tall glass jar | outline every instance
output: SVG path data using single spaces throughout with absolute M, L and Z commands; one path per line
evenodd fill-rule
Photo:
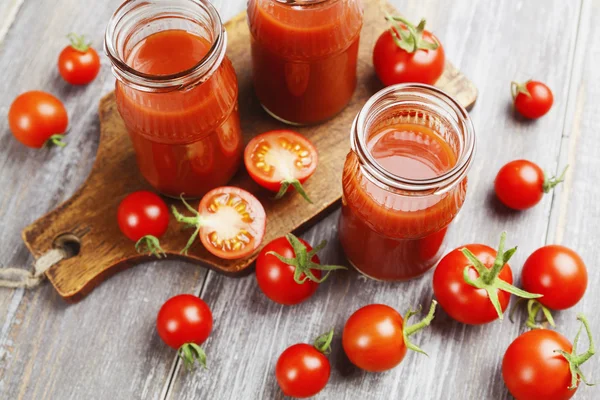
M 112 17 L 106 30 L 105 50 L 112 63 L 112 70 L 117 79 L 115 91 L 118 109 L 131 138 L 141 173 L 156 190 L 168 196 L 200 197 L 212 189 L 226 184 L 236 172 L 241 160 L 243 142 L 239 119 L 237 78 L 232 65 L 226 56 L 227 36 L 216 9 L 206 0 L 129 0 L 122 4 Z
M 443 252 L 443 244 L 448 226 L 458 213 L 465 200 L 467 188 L 467 173 L 474 158 L 475 136 L 473 125 L 466 110 L 452 98 L 437 88 L 419 84 L 389 86 L 372 97 L 358 114 L 351 131 L 351 150 L 346 159 L 342 178 L 343 198 L 339 229 L 341 243 L 350 262 L 359 272 L 374 279 L 396 281 L 417 277 L 433 267 Z
M 248 18 L 251 34 L 251 46 L 253 66 L 253 77 L 256 94 L 264 109 L 274 117 L 286 123 L 299 125 L 312 124 L 327 120 L 341 111 L 349 102 L 356 87 L 359 40 L 363 22 L 363 12 L 359 0 L 248 0 Z

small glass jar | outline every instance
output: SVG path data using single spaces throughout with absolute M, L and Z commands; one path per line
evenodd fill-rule
M 473 161 L 475 149 L 475 132 L 468 113 L 457 101 L 435 87 L 418 84 L 404 84 L 389 87 L 375 94 L 366 104 L 356 118 L 351 131 L 351 150 L 346 159 L 342 179 L 343 191 L 342 210 L 339 226 L 340 241 L 349 261 L 359 272 L 373 279 L 392 281 L 407 280 L 421 275 L 434 266 L 443 252 L 443 244 L 448 226 L 458 213 L 464 202 L 467 189 L 467 173 Z M 442 166 L 439 173 L 431 166 L 436 163 Z M 421 162 L 420 156 L 427 157 Z
M 300 125 L 313 124 L 329 119 L 341 111 L 349 102 L 356 87 L 359 40 L 363 22 L 363 12 L 359 0 L 248 0 L 248 20 L 250 28 L 254 86 L 258 98 L 265 110 L 274 117 L 288 124 Z
M 238 83 L 232 64 L 226 56 L 227 36 L 216 9 L 206 0 L 129 0 L 122 4 L 112 17 L 106 30 L 105 51 L 111 61 L 113 72 L 117 79 L 115 92 L 118 109 L 131 138 L 141 173 L 156 190 L 168 196 L 200 197 L 216 187 L 225 185 L 236 172 L 241 161 L 243 142 L 238 109 Z

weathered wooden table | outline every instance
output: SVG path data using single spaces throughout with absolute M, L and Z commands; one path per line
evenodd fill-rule
M 412 305 L 428 305 L 432 296 L 431 274 L 409 283 L 385 284 L 363 280 L 354 270 L 333 275 L 308 302 L 292 308 L 273 304 L 260 292 L 253 276 L 238 279 L 226 278 L 182 262 L 160 261 L 130 269 L 104 283 L 80 303 L 68 306 L 47 283 L 32 291 L 0 289 L 0 399 L 282 399 L 273 372 L 278 355 L 290 344 L 307 341 L 334 325 L 339 334 L 347 317 L 357 308 L 373 302 L 387 303 L 403 312 Z M 468 200 L 449 234 L 450 247 L 477 241 L 495 246 L 502 230 L 509 231 L 509 245 L 520 245 L 511 266 L 517 273 L 529 253 L 546 243 L 561 243 L 576 249 L 587 262 L 590 277 L 588 294 L 575 309 L 555 314 L 560 331 L 571 339 L 577 330 L 576 312 L 588 314 L 596 337 L 600 341 L 600 318 L 595 312 L 600 304 L 597 227 L 600 223 L 600 164 L 599 153 L 600 61 L 600 0 L 519 0 L 491 1 L 396 0 L 392 1 L 413 21 L 423 16 L 445 45 L 447 56 L 480 88 L 479 101 L 472 113 L 478 136 L 478 155 L 470 175 Z M 68 0 L 0 0 L 0 266 L 30 266 L 32 259 L 19 238 L 21 229 L 71 196 L 90 172 L 98 142 L 97 104 L 101 96 L 112 90 L 114 82 L 104 56 L 101 74 L 89 87 L 70 87 L 59 78 L 55 64 L 68 32 L 86 33 L 100 49 L 105 25 L 120 0 L 94 1 Z M 509 399 L 499 371 L 504 350 L 523 328 L 506 320 L 477 328 L 455 323 L 441 309 L 431 328 L 415 339 L 430 355 L 409 354 L 400 367 L 383 374 L 367 374 L 348 365 L 338 337 L 333 346 L 331 380 L 319 399 Z M 206 345 L 210 370 L 187 373 L 155 333 L 155 315 L 166 298 L 184 292 L 200 294 L 213 308 L 216 328 Z M 70 145 L 63 150 L 28 150 L 11 138 L 5 117 L 13 97 L 31 88 L 49 91 L 64 99 L 71 117 Z M 535 208 L 523 213 L 509 212 L 497 203 L 491 188 L 499 166 L 515 158 L 529 158 L 553 173 L 571 164 L 566 183 Z M 555 104 L 549 115 L 533 123 L 513 116 L 508 83 L 531 77 L 546 81 L 554 90 Z M 303 236 L 313 243 L 327 238 L 331 243 L 320 258 L 326 263 L 345 263 L 337 238 L 335 211 Z M 245 0 L 215 0 L 225 20 L 244 9 Z M 600 356 L 583 366 L 592 381 L 599 381 Z M 577 399 L 599 399 L 600 389 L 581 387 Z

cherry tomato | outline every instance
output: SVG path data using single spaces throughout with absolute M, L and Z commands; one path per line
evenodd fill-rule
M 261 250 L 256 262 L 256 276 L 259 287 L 268 298 L 277 303 L 287 305 L 293 305 L 303 302 L 314 294 L 318 287 L 328 276 L 333 269 L 347 269 L 341 266 L 322 266 L 316 252 L 325 246 L 325 241 L 314 249 L 305 241 L 289 233 L 287 236 L 278 238 L 272 241 Z M 322 268 L 329 271 L 322 279 Z
M 522 210 L 530 208 L 539 203 L 545 193 L 549 193 L 556 186 L 565 180 L 566 168 L 560 177 L 545 178 L 544 173 L 540 167 L 534 163 L 526 160 L 515 160 L 502 167 L 498 173 L 495 180 L 495 191 L 498 198 L 503 204 L 510 208 L 517 210 Z
M 443 47 L 433 34 L 424 30 L 426 20 L 421 20 L 420 24 L 416 27 L 401 17 L 391 17 L 387 19 L 392 23 L 392 27 L 380 36 L 374 48 L 373 59 L 375 70 L 379 78 L 386 87 L 394 84 L 415 82 L 434 85 L 443 73 L 445 65 L 445 56 Z
M 296 344 L 286 349 L 280 356 L 276 365 L 276 378 L 279 385 L 284 394 L 296 398 L 304 398 L 313 396 L 319 393 L 326 385 L 329 379 L 331 369 L 329 360 L 323 353 L 327 353 L 333 336 L 333 331 L 318 338 L 313 346 L 304 343 Z
M 574 346 L 563 336 L 555 331 L 544 329 L 534 329 L 523 334 L 513 341 L 506 351 L 502 363 L 502 375 L 507 388 L 514 397 L 519 400 L 566 400 L 574 396 L 578 387 L 579 381 L 584 379 L 580 372 L 571 372 L 570 363 L 577 368 L 593 355 L 593 348 L 581 355 L 572 354 Z M 590 330 L 584 316 L 577 317 L 583 322 L 591 344 L 593 343 Z
M 246 167 L 253 180 L 266 189 L 278 193 L 276 198 L 280 198 L 294 187 L 308 202 L 312 202 L 301 185 L 314 173 L 317 166 L 318 160 L 317 150 L 310 141 L 298 133 L 288 130 L 276 130 L 264 133 L 252 139 L 246 147 L 244 158 Z
M 420 322 L 411 326 L 405 326 L 402 316 L 395 310 L 387 305 L 379 304 L 368 305 L 356 311 L 346 322 L 343 333 L 342 342 L 345 353 L 353 364 L 366 371 L 377 372 L 385 371 L 395 367 L 402 361 L 406 354 L 408 348 L 423 353 L 423 351 L 411 343 L 406 341 L 409 336 L 421 330 L 430 324 L 434 317 L 436 302 L 433 301 L 428 315 Z M 416 313 L 410 310 L 406 316 L 406 321 Z
M 207 304 L 202 300 L 195 296 L 187 294 L 183 294 L 171 298 L 165 302 L 158 313 L 156 325 L 158 333 L 162 340 L 170 347 L 179 350 L 179 354 L 189 368 L 194 365 L 195 359 L 199 360 L 201 364 L 205 366 L 206 362 L 206 357 L 203 350 L 199 346 L 206 341 L 211 332 L 213 324 L 213 319 L 211 311 Z
M 456 249 L 447 254 L 439 263 L 434 273 L 433 280 L 434 293 L 442 308 L 454 319 L 462 323 L 475 325 L 488 323 L 502 317 L 503 313 L 508 306 L 511 293 L 526 298 L 534 298 L 541 297 L 523 291 L 512 286 L 513 279 L 512 270 L 507 262 L 517 248 L 504 251 L 505 234 L 503 232 L 498 252 L 489 246 L 481 244 L 470 244 Z M 468 276 L 468 282 L 465 277 L 465 270 Z
M 58 63 L 58 68 L 61 76 L 69 83 L 73 85 L 81 85 L 88 84 L 96 78 L 100 69 L 100 59 L 97 52 L 91 47 L 84 37 L 72 33 L 68 35 L 71 44 L 63 49 L 59 56 Z
M 186 253 L 198 235 L 205 248 L 212 254 L 223 259 L 239 259 L 250 255 L 259 247 L 263 240 L 266 224 L 266 216 L 265 211 L 259 200 L 250 193 L 242 189 L 234 187 L 220 187 L 209 192 L 202 199 L 196 212 L 182 197 L 183 203 L 189 211 L 193 213 L 192 217 L 181 215 L 174 206 L 173 212 L 178 222 L 189 225 L 196 226 L 196 231 L 192 235 L 182 252 Z
M 550 245 L 541 248 L 532 253 L 526 261 L 522 270 L 522 285 L 525 290 L 544 295 L 536 301 L 547 307 L 554 310 L 563 310 L 572 307 L 579 302 L 585 293 L 588 281 L 587 270 L 583 261 L 577 253 L 566 247 L 558 245 Z
M 523 116 L 530 119 L 536 119 L 546 114 L 551 108 L 553 104 L 553 95 L 548 86 L 541 82 L 530 80 L 523 84 L 515 82 L 511 82 L 511 90 L 515 109 Z
M 28 147 L 36 148 L 40 148 L 47 143 L 51 143 L 63 147 L 67 145 L 61 140 L 66 132 L 68 124 L 68 115 L 64 106 L 60 100 L 48 93 L 40 91 L 30 91 L 20 95 L 15 99 L 11 105 L 8 115 L 10 129 L 17 140 Z

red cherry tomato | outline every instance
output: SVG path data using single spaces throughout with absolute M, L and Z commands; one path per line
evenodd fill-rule
M 58 63 L 58 68 L 61 76 L 69 83 L 73 85 L 81 85 L 88 84 L 96 78 L 100 69 L 100 60 L 96 51 L 86 41 L 85 37 L 72 33 L 67 36 L 71 40 L 71 44 L 63 49 L 59 56 Z
M 418 27 L 399 17 L 391 17 L 392 27 L 381 35 L 375 45 L 373 56 L 373 61 L 376 73 L 386 87 L 394 84 L 415 82 L 434 85 L 443 73 L 445 65 L 445 56 L 443 47 L 433 34 L 424 30 L 425 20 L 422 20 Z
M 156 325 L 158 333 L 162 340 L 171 348 L 178 349 L 180 355 L 188 367 L 194 364 L 195 359 L 199 360 L 201 364 L 205 365 L 206 359 L 204 352 L 199 346 L 206 341 L 211 332 L 213 324 L 213 319 L 211 311 L 207 304 L 202 300 L 194 295 L 184 294 L 173 297 L 165 302 L 158 313 Z
M 198 227 L 183 250 L 185 254 L 194 241 L 198 234 L 201 242 L 210 253 L 222 259 L 237 259 L 246 257 L 253 253 L 261 244 L 264 236 L 266 221 L 265 211 L 259 200 L 250 193 L 242 189 L 234 187 L 220 187 L 209 192 L 202 199 L 196 212 L 182 197 L 185 206 L 194 216 L 185 216 L 181 214 L 173 207 L 173 211 L 178 222 Z
M 466 324 L 485 324 L 500 318 L 508 306 L 511 293 L 527 298 L 535 298 L 540 297 L 520 290 L 512 286 L 513 278 L 512 271 L 507 261 L 517 248 L 504 251 L 505 234 L 503 232 L 498 252 L 491 247 L 481 244 L 470 244 L 456 249 L 447 254 L 439 263 L 434 273 L 433 280 L 434 293 L 440 305 L 453 319 Z M 468 271 L 469 283 L 464 278 L 465 271 Z
M 426 318 L 420 322 L 409 327 L 405 326 L 401 315 L 395 310 L 387 305 L 377 304 L 368 305 L 356 311 L 346 322 L 343 333 L 342 342 L 345 353 L 353 364 L 366 371 L 377 372 L 385 371 L 395 367 L 402 361 L 407 351 L 407 347 L 419 352 L 424 352 L 412 344 L 406 342 L 405 338 L 415 333 L 430 324 L 434 317 L 436 301 L 434 301 Z M 410 310 L 406 317 L 407 321 L 415 313 Z
M 511 87 L 515 109 L 523 116 L 530 119 L 536 119 L 546 114 L 551 108 L 553 104 L 553 95 L 548 86 L 541 82 L 530 80 L 523 84 L 512 82 Z
M 577 253 L 566 247 L 558 245 L 549 245 L 536 250 L 526 261 L 522 270 L 522 283 L 524 290 L 544 295 L 536 301 L 553 310 L 562 310 L 572 307 L 579 302 L 585 293 L 588 281 L 587 270 L 583 261 Z
M 316 340 L 314 346 L 302 343 L 293 345 L 285 350 L 280 356 L 276 365 L 276 379 L 281 389 L 286 396 L 297 398 L 304 398 L 314 396 L 320 392 L 326 385 L 329 379 L 331 369 L 329 360 L 323 353 L 327 352 L 333 335 L 333 330 L 331 332 L 320 337 Z M 320 348 L 319 341 L 324 341 Z
M 318 163 L 317 150 L 310 141 L 298 133 L 288 130 L 276 130 L 261 134 L 252 139 L 246 147 L 244 158 L 246 168 L 253 180 L 266 189 L 278 193 L 276 198 L 280 198 L 294 187 L 308 202 L 312 202 L 303 189 L 302 185 L 314 172 Z
M 584 379 L 580 373 L 571 374 L 568 357 L 573 361 L 573 366 L 578 367 L 593 355 L 593 351 L 589 351 L 581 355 L 571 355 L 574 347 L 565 337 L 555 331 L 544 329 L 534 329 L 523 334 L 513 341 L 506 351 L 502 363 L 502 375 L 507 388 L 514 397 L 519 400 L 564 400 L 572 398 L 576 392 L 580 380 Z M 583 322 L 591 344 L 592 339 L 588 324 L 583 316 L 577 317 Z M 573 356 L 579 356 L 578 360 Z
M 540 167 L 534 163 L 526 160 L 515 160 L 502 167 L 498 173 L 495 180 L 495 191 L 498 198 L 503 204 L 510 208 L 517 210 L 522 210 L 530 208 L 539 203 L 545 193 L 549 193 L 556 186 L 565 180 L 566 168 L 560 177 L 545 178 L 544 173 Z
M 316 252 L 325 246 L 325 241 L 314 249 L 305 241 L 289 233 L 287 236 L 278 238 L 272 241 L 261 250 L 256 262 L 256 276 L 259 287 L 268 298 L 277 303 L 287 305 L 293 305 L 303 302 L 314 294 L 318 287 L 328 276 L 330 272 L 322 278 L 321 268 L 329 271 L 346 268 L 342 266 L 322 266 Z
M 17 140 L 28 147 L 37 148 L 41 148 L 44 144 L 50 143 L 63 147 L 67 145 L 61 140 L 67 130 L 68 122 L 68 115 L 64 106 L 60 100 L 48 93 L 40 91 L 30 91 L 20 95 L 15 99 L 11 105 L 8 115 L 10 129 Z

